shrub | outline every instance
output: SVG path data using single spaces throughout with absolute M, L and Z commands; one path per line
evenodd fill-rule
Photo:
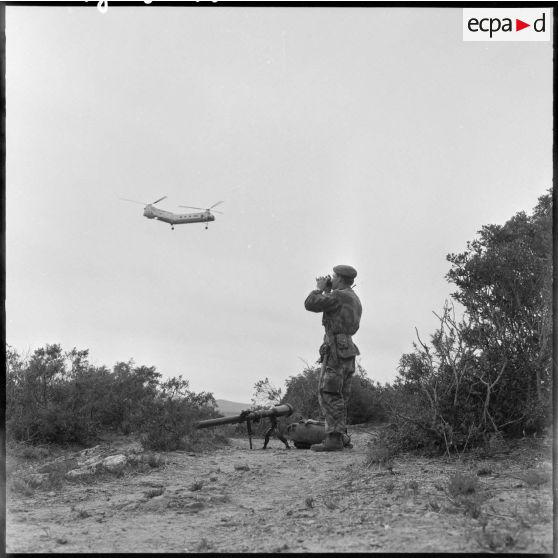
M 367 375 L 366 371 L 357 363 L 357 370 L 351 382 L 351 389 L 349 398 L 347 404 L 347 420 L 348 424 L 358 424 L 370 422 L 378 422 L 385 421 L 387 417 L 383 401 L 383 389 L 379 383 L 374 383 Z
M 364 463 L 365 468 L 375 465 L 389 469 L 393 469 L 394 458 L 398 453 L 397 447 L 388 438 L 384 437 L 377 441 L 368 443 Z
M 347 424 L 358 424 L 373 421 L 381 421 L 386 419 L 386 414 L 383 403 L 383 388 L 373 382 L 367 375 L 366 371 L 357 362 L 356 371 L 351 382 L 351 390 L 347 405 Z M 301 419 L 313 419 L 318 420 L 322 418 L 318 397 L 320 366 L 316 365 L 311 367 L 306 367 L 300 374 L 290 377 L 286 382 L 286 391 L 281 403 L 288 403 L 293 407 L 294 411 L 288 422 L 296 422 Z
M 216 416 L 213 394 L 203 392 L 197 394 L 188 390 L 188 381 L 178 377 L 162 382 L 154 367 L 136 366 L 133 361 L 116 363 L 112 372 L 105 367 L 94 367 L 88 363 L 88 351 L 63 351 L 60 345 L 51 345 L 35 350 L 29 358 L 22 358 L 9 344 L 6 351 L 7 377 L 6 431 L 9 439 L 35 444 L 48 443 L 87 445 L 102 430 L 118 430 L 126 434 L 134 432 L 141 434 L 146 448 L 164 450 L 179 448 L 185 437 L 197 437 L 192 428 L 195 421 Z
M 463 317 L 456 320 L 454 306 L 447 303 L 438 317 L 440 325 L 428 341 L 421 340 L 418 331 L 413 353 L 402 355 L 395 383 L 384 390 L 383 399 L 391 421 L 397 426 L 396 434 L 402 446 L 421 448 L 449 453 L 485 444 L 487 440 L 499 435 L 516 436 L 542 432 L 551 423 L 552 365 L 552 200 L 551 191 L 540 199 L 531 217 L 521 211 L 502 226 L 491 225 L 483 227 L 478 238 L 468 243 L 466 252 L 447 255 L 452 267 L 446 278 L 459 288 L 452 296 L 464 307 Z
M 149 412 L 142 417 L 143 421 L 139 426 L 141 433 L 141 441 L 144 448 L 161 451 L 171 451 L 179 449 L 191 449 L 196 439 L 204 437 L 195 427 L 195 422 L 216 416 L 215 401 L 212 395 L 207 393 L 196 394 L 188 390 L 189 382 L 179 377 L 165 382 L 161 387 L 161 391 L 150 403 Z
M 469 474 L 457 472 L 449 478 L 449 480 L 447 488 L 450 495 L 455 496 L 469 495 L 475 493 L 477 490 L 479 485 L 478 480 L 475 476 Z
M 294 413 L 289 418 L 291 422 L 296 422 L 302 419 L 314 419 L 318 420 L 320 417 L 320 409 L 318 399 L 318 392 L 320 369 L 319 365 L 311 367 L 306 367 L 299 375 L 289 377 L 286 382 L 286 390 L 282 402 L 290 404 L 294 408 Z

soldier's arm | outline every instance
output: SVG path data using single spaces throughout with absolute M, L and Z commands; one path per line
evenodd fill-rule
M 323 294 L 321 290 L 316 289 L 311 292 L 306 299 L 304 303 L 306 310 L 314 312 L 322 312 L 334 310 L 338 307 L 339 303 L 336 299 L 332 294 Z

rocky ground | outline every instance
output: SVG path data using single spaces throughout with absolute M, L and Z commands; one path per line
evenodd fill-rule
M 553 553 L 551 440 L 524 439 L 483 454 L 467 454 L 460 458 L 400 456 L 391 461 L 373 459 L 378 437 L 377 428 L 362 426 L 353 432 L 354 449 L 333 453 L 317 453 L 306 450 L 285 450 L 280 442 L 272 439 L 269 450 L 249 449 L 248 439 L 231 439 L 229 446 L 202 452 L 145 453 L 134 440 L 122 438 L 104 442 L 86 451 L 66 451 L 53 459 L 52 453 L 23 455 L 21 451 L 8 451 L 7 553 L 154 552 L 472 552 Z M 261 440 L 255 440 L 254 448 L 261 448 Z

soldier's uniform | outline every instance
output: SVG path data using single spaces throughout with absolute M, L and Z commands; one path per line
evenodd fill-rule
M 347 402 L 350 392 L 351 380 L 355 370 L 355 357 L 360 354 L 359 350 L 352 340 L 352 336 L 358 331 L 362 312 L 362 304 L 351 287 L 341 289 L 337 289 L 325 294 L 318 290 L 313 290 L 306 299 L 305 304 L 306 309 L 313 312 L 323 312 L 322 323 L 325 329 L 324 342 L 320 348 L 321 368 L 319 387 L 319 401 L 321 409 L 325 417 L 325 430 L 326 434 L 338 433 L 342 434 L 346 433 Z M 352 278 L 356 277 L 356 270 L 349 266 L 337 266 L 333 268 L 337 275 L 346 276 Z

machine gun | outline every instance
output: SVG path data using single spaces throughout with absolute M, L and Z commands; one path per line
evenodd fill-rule
M 258 422 L 263 418 L 273 417 L 290 416 L 293 412 L 293 408 L 288 404 L 281 404 L 270 408 L 253 411 L 247 410 L 241 412 L 240 415 L 231 417 L 225 417 L 200 421 L 195 424 L 195 428 L 200 429 L 223 425 L 226 424 L 237 424 L 242 422 L 246 422 L 250 445 L 250 449 L 252 449 L 252 431 L 251 426 L 252 422 Z

